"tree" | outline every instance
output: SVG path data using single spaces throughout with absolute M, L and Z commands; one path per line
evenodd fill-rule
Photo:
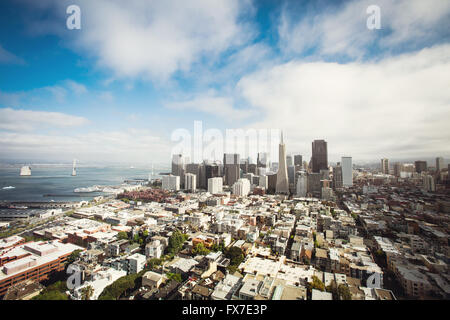
M 237 266 L 244 260 L 244 255 L 242 250 L 238 247 L 232 247 L 228 249 L 227 249 L 225 253 L 225 256 L 230 259 L 230 265 Z
M 321 291 L 325 291 L 325 286 L 323 282 L 316 276 L 313 276 L 312 278 L 312 282 L 310 284 L 310 288 L 312 289 L 316 289 Z
M 94 293 L 94 290 L 92 286 L 88 285 L 88 286 L 82 288 L 81 291 L 82 296 L 82 300 L 90 300 L 90 299 Z
M 58 281 L 44 289 L 40 294 L 34 297 L 33 296 L 33 300 L 68 300 L 68 297 L 65 292 L 67 289 L 66 283 L 62 281 Z
M 340 284 L 338 287 L 338 293 L 341 300 L 352 300 L 352 296 L 350 291 L 348 287 L 349 286 L 343 285 L 345 284 Z
M 183 245 L 187 238 L 187 235 L 182 234 L 179 230 L 175 230 L 169 239 L 169 244 L 167 250 L 168 253 L 176 254 L 180 251 Z
M 192 252 L 195 254 L 201 255 L 205 255 L 209 254 L 210 250 L 209 250 L 205 247 L 203 243 L 199 243 L 193 248 Z
M 127 240 L 128 238 L 128 234 L 126 232 L 122 231 L 120 232 L 119 232 L 117 236 L 118 236 L 118 239 L 123 240 Z
M 78 260 L 79 257 L 81 252 L 82 252 L 82 250 L 78 250 L 80 249 L 73 251 L 69 256 L 66 261 L 67 266 L 68 265 L 71 264 L 77 260 Z
M 152 258 L 147 261 L 148 265 L 148 266 L 150 269 L 154 269 L 157 266 L 161 265 L 162 261 L 162 259 L 154 258 Z
M 326 291 L 332 293 L 333 300 L 339 300 L 339 294 L 337 285 L 335 281 L 334 280 L 330 282 L 332 283 L 326 287 Z
M 183 282 L 182 281 L 181 274 L 175 273 L 166 273 L 167 277 L 169 280 L 173 280 L 179 283 Z
M 100 295 L 98 300 L 116 300 L 120 298 L 124 294 L 128 291 L 137 287 L 140 286 L 142 276 L 142 272 L 137 274 L 132 274 L 122 277 L 118 279 L 110 285 L 106 287 Z

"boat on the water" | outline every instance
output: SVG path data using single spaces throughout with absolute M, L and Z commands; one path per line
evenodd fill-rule
M 73 165 L 72 176 L 76 176 L 77 175 L 76 170 L 76 159 L 73 160 Z
M 30 166 L 23 166 L 20 171 L 20 176 L 31 176 L 31 170 Z

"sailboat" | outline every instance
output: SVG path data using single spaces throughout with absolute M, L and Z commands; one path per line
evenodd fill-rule
M 76 159 L 73 160 L 73 165 L 72 176 L 76 176 L 77 175 L 76 170 Z

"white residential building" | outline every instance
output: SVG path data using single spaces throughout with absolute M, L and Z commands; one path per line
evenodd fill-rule
M 164 175 L 162 179 L 162 189 L 165 190 L 172 191 L 176 191 L 180 190 L 180 178 L 179 176 L 169 175 Z
M 128 257 L 128 268 L 129 274 L 137 273 L 143 270 L 144 267 L 146 263 L 146 256 L 143 255 L 138 253 L 136 253 Z
M 221 193 L 223 190 L 223 181 L 222 177 L 216 177 L 208 179 L 208 192 L 212 194 L 214 194 Z
M 349 187 L 353 186 L 353 174 L 352 157 L 342 157 L 341 160 L 342 172 L 342 176 L 343 186 L 345 187 Z
M 251 187 L 250 182 L 248 179 L 244 178 L 239 180 L 233 184 L 232 190 L 234 195 L 241 196 L 247 196 L 250 192 Z
M 186 173 L 185 176 L 185 189 L 194 192 L 196 191 L 196 183 L 197 179 L 196 175 L 191 173 Z
M 150 243 L 146 245 L 145 249 L 145 253 L 147 258 L 160 258 L 164 250 L 164 246 L 159 240 L 155 240 Z
M 296 188 L 296 192 L 298 197 L 306 197 L 307 191 L 307 175 L 305 171 L 300 171 L 296 173 L 296 179 L 297 183 Z

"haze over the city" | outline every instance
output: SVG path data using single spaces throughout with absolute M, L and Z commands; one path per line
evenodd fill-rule
M 328 143 L 329 161 L 339 161 L 341 156 L 351 155 L 355 162 L 376 161 L 383 157 L 391 159 L 431 159 L 438 156 L 450 158 L 448 121 L 450 117 L 450 2 L 445 0 L 361 1 L 336 1 L 332 3 L 319 1 L 193 1 L 176 3 L 178 10 L 174 11 L 172 1 L 129 1 L 126 7 L 119 6 L 123 1 L 105 1 L 5 0 L 0 5 L 0 160 L 6 161 L 14 159 L 70 162 L 74 157 L 83 162 L 169 162 L 172 149 L 176 142 L 171 141 L 171 133 L 180 127 L 192 132 L 195 119 L 202 121 L 204 129 L 279 129 L 284 131 L 288 154 L 300 153 L 309 161 L 312 140 L 325 139 Z M 68 30 L 66 8 L 72 4 L 79 5 L 82 14 L 80 30 Z M 374 3 L 380 7 L 381 29 L 368 30 L 366 9 Z

